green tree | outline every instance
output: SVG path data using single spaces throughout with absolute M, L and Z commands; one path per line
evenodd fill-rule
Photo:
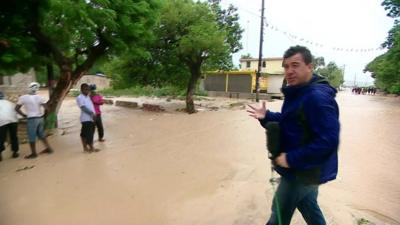
M 226 34 L 225 30 L 221 30 L 212 11 L 207 3 L 187 1 L 183 0 L 170 0 L 163 9 L 161 20 L 160 32 L 170 47 L 167 51 L 173 53 L 170 55 L 176 55 L 180 62 L 185 65 L 190 73 L 190 77 L 187 85 L 186 98 L 186 109 L 188 113 L 195 113 L 195 108 L 193 100 L 193 96 L 197 82 L 201 75 L 202 66 L 209 61 L 223 56 L 230 49 L 226 41 Z
M 388 16 L 394 18 L 398 18 L 400 15 L 400 0 L 385 0 L 380 4 L 385 7 L 383 8 L 388 11 L 387 17 Z
M 317 57 L 313 58 L 313 65 L 315 70 L 316 70 L 325 66 L 325 61 L 324 57 Z
M 241 41 L 243 30 L 240 25 L 239 20 L 239 15 L 236 7 L 231 4 L 225 9 L 221 6 L 221 0 L 207 0 L 215 16 L 219 29 L 225 31 L 226 35 L 224 40 L 229 48 L 221 55 L 213 59 L 209 60 L 206 64 L 210 70 L 220 69 L 224 70 L 228 70 L 233 69 L 232 54 L 240 51 L 243 47 Z
M 343 69 L 338 67 L 335 62 L 330 62 L 324 67 L 320 67 L 315 70 L 316 73 L 328 79 L 329 82 L 333 87 L 338 88 L 344 83 L 344 73 Z
M 155 37 L 146 47 L 148 55 L 135 54 L 129 53 L 109 64 L 107 70 L 114 71 L 114 87 L 120 88 L 125 84 L 133 85 L 137 84 L 144 85 L 160 86 L 165 84 L 169 84 L 180 87 L 186 87 L 186 99 L 187 111 L 191 113 L 195 112 L 193 100 L 193 95 L 198 80 L 201 75 L 201 71 L 213 69 L 232 68 L 231 54 L 241 49 L 241 45 L 239 41 L 242 30 L 239 27 L 236 9 L 231 7 L 229 10 L 222 10 L 219 5 L 219 0 L 213 3 L 201 2 L 195 2 L 191 0 L 169 0 L 164 2 L 160 14 L 159 22 L 155 25 L 153 29 Z
M 0 38 L 6 43 L 17 43 L 11 39 L 15 37 L 25 40 L 23 46 L 12 45 L 9 49 L 24 49 L 29 52 L 36 53 L 26 57 L 31 60 L 35 55 L 39 55 L 45 59 L 37 64 L 42 66 L 49 62 L 54 63 L 59 68 L 60 74 L 56 87 L 49 100 L 48 105 L 51 112 L 57 112 L 63 100 L 73 85 L 99 60 L 108 55 L 115 55 L 141 46 L 143 40 L 147 39 L 151 33 L 149 29 L 154 24 L 158 5 L 156 0 L 38 0 L 16 0 L 2 3 L 16 6 L 12 15 L 8 15 L 2 9 L 2 18 L 7 17 L 16 22 L 6 26 L 5 36 Z M 13 54 L 13 60 L 9 60 L 9 65 L 19 71 L 20 54 Z
M 400 54 L 400 22 L 398 19 L 400 15 L 400 0 L 383 0 L 382 5 L 388 12 L 387 16 L 395 18 L 394 27 L 389 31 L 387 40 L 381 45 L 389 50 L 387 52 L 377 57 L 371 62 L 367 64 L 364 71 L 369 71 L 375 79 L 375 85 L 379 88 L 387 92 L 391 93 L 400 94 L 400 60 L 399 62 Z
M 250 53 L 246 53 L 248 54 L 241 55 L 241 57 L 239 58 L 244 59 L 251 59 L 252 57 Z
M 392 48 L 388 52 L 377 57 L 371 62 L 366 66 L 365 71 L 369 71 L 375 79 L 375 85 L 379 88 L 386 92 L 396 94 L 400 94 L 400 64 L 398 59 L 400 58 L 400 36 L 397 35 Z
M 29 18 L 32 14 L 27 5 L 21 4 L 21 1 L 4 1 L 0 3 L 0 75 L 10 74 L 19 71 L 24 72 L 33 67 L 42 63 L 43 57 L 40 57 L 40 53 L 35 40 L 28 32 L 26 28 L 26 22 L 24 15 Z

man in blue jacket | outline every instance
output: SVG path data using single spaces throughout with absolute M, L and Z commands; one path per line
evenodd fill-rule
M 248 111 L 251 116 L 259 120 L 262 126 L 266 128 L 268 122 L 278 122 L 280 130 L 280 153 L 273 160 L 274 169 L 281 175 L 281 180 L 274 198 L 272 209 L 272 213 L 267 225 L 288 225 L 296 208 L 300 211 L 307 224 L 318 225 L 326 225 L 325 220 L 317 202 L 318 190 L 319 185 L 335 179 L 337 174 L 338 162 L 338 150 L 340 126 L 339 121 L 339 109 L 335 100 L 336 89 L 329 85 L 326 79 L 313 73 L 312 56 L 307 48 L 300 46 L 295 46 L 288 49 L 284 54 L 283 65 L 287 86 L 282 89 L 285 99 L 280 113 L 267 110 L 264 102 L 261 107 L 251 106 Z

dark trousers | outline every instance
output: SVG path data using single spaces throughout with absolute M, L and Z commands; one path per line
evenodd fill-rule
M 85 121 L 87 122 L 82 122 L 82 126 L 80 136 L 85 140 L 87 144 L 92 145 L 93 143 L 93 138 L 95 130 L 95 123 L 90 121 Z
M 97 128 L 99 140 L 100 138 L 101 140 L 104 136 L 104 129 L 103 127 L 101 115 L 97 115 L 96 117 L 95 124 Z
M 308 225 L 326 225 L 326 223 L 322 213 L 318 205 L 317 199 L 318 195 L 318 185 L 308 185 L 286 179 L 282 177 L 280 183 L 274 197 L 272 207 L 272 213 L 267 225 L 285 225 L 289 225 L 296 207 L 300 212 Z M 279 216 L 282 222 L 279 224 Z
M 5 149 L 4 142 L 6 141 L 7 133 L 9 134 L 11 142 L 11 150 L 14 152 L 18 152 L 19 148 L 18 138 L 17 135 L 18 123 L 10 123 L 0 127 L 0 152 L 4 151 Z

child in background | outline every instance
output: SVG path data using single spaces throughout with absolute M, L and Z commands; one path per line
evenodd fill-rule
M 104 104 L 103 97 L 99 94 L 96 91 L 97 88 L 95 84 L 91 84 L 93 85 L 90 85 L 91 93 L 91 99 L 94 105 L 95 110 L 96 114 L 95 124 L 97 128 L 99 140 L 100 142 L 104 142 L 105 141 L 104 136 L 104 130 L 102 122 L 100 106 Z

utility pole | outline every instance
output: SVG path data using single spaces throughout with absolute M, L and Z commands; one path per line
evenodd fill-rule
M 260 82 L 261 73 L 262 65 L 262 55 L 263 39 L 264 21 L 264 0 L 262 0 L 261 17 L 260 37 L 259 52 L 258 66 L 258 70 L 256 74 L 256 102 L 259 102 Z

